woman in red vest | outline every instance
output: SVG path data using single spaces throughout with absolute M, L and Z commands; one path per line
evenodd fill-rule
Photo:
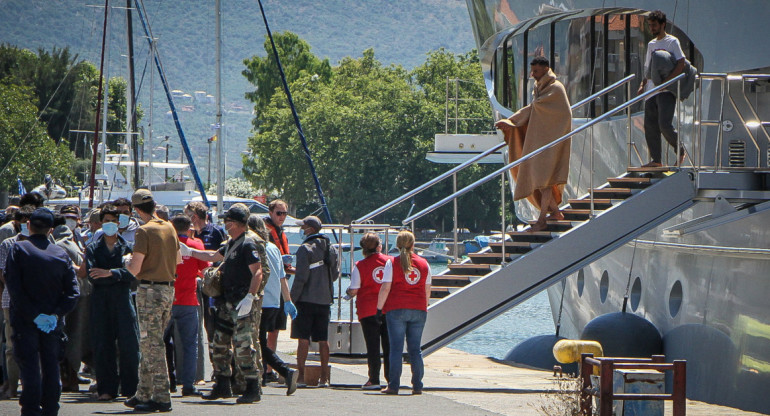
M 415 238 L 410 231 L 400 231 L 397 237 L 396 245 L 399 250 L 399 256 L 385 264 L 383 282 L 379 293 L 377 305 L 377 317 L 385 316 L 390 339 L 389 378 L 388 387 L 381 391 L 386 394 L 398 394 L 402 369 L 401 357 L 405 337 L 412 371 L 412 394 L 417 395 L 422 394 L 424 368 L 421 350 L 421 338 L 427 315 L 427 308 L 430 297 L 431 277 L 431 270 L 427 261 L 413 253 Z
M 381 343 L 384 357 L 385 380 L 389 381 L 389 343 L 387 327 L 384 321 L 376 318 L 377 302 L 386 263 L 392 260 L 392 257 L 381 254 L 381 242 L 379 236 L 373 232 L 368 232 L 360 239 L 360 246 L 365 259 L 361 260 L 356 263 L 351 275 L 351 283 L 347 291 L 348 297 L 356 297 L 356 306 L 358 318 L 362 328 L 367 350 L 367 357 L 369 373 L 368 381 L 361 387 L 365 390 L 380 390 L 380 369 L 381 365 L 380 348 Z

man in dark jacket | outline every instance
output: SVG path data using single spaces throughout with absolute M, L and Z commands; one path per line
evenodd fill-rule
M 5 275 L 11 301 L 10 317 L 15 339 L 15 354 L 20 367 L 20 373 L 23 383 L 20 404 L 24 415 L 57 414 L 59 408 L 60 388 L 59 360 L 62 348 L 63 317 L 74 308 L 79 294 L 77 280 L 70 258 L 63 249 L 50 242 L 47 236 L 54 223 L 54 216 L 48 209 L 38 208 L 31 214 L 28 225 L 31 234 L 28 240 L 17 242 L 11 250 L 6 264 Z
M 314 216 L 309 216 L 297 222 L 305 236 L 304 243 L 297 249 L 296 273 L 290 294 L 297 306 L 297 317 L 292 321 L 291 338 L 298 339 L 297 362 L 299 385 L 304 385 L 304 371 L 310 340 L 318 342 L 321 361 L 321 374 L 319 387 L 328 387 L 329 379 L 329 356 L 328 329 L 330 318 L 330 306 L 333 301 L 333 282 L 337 280 L 339 273 L 337 252 L 327 237 L 320 233 L 322 226 L 320 219 Z
M 131 299 L 131 283 L 136 279 L 124 266 L 124 257 L 131 252 L 130 245 L 118 234 L 119 212 L 113 205 L 107 204 L 100 210 L 100 218 L 103 233 L 86 248 L 86 272 L 93 285 L 90 307 L 90 318 L 98 396 L 100 401 L 110 401 L 118 396 L 119 388 L 123 396 L 132 397 L 136 392 L 138 381 L 139 353 L 139 333 L 136 312 Z M 120 353 L 118 362 L 118 349 Z

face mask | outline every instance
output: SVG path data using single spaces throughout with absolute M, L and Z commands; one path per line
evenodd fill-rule
M 108 236 L 113 236 L 117 234 L 119 226 L 118 224 L 111 222 L 107 222 L 102 225 L 102 229 L 104 233 Z
M 128 215 L 124 214 L 120 214 L 119 216 L 119 220 L 118 227 L 121 228 L 127 228 L 129 224 L 129 221 L 130 217 Z
M 73 219 L 66 219 L 65 222 L 66 226 L 71 230 L 74 231 L 77 226 L 77 220 Z
M 27 223 L 23 223 L 21 224 L 20 225 L 21 229 L 20 234 L 26 237 L 28 237 L 30 236 L 28 227 Z

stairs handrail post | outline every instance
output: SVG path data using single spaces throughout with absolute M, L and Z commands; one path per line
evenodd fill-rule
M 631 125 L 632 127 L 632 121 L 631 108 L 630 106 L 626 109 L 627 117 L 627 125 L 628 147 L 628 163 L 627 168 L 631 166 L 632 162 L 632 130 Z M 627 97 L 631 97 L 632 92 L 632 88 L 630 82 L 627 85 Z
M 559 144 L 577 134 L 605 120 L 632 105 L 643 100 L 683 78 L 687 74 L 683 73 L 672 79 L 657 86 L 649 91 L 647 91 L 596 118 L 565 135 L 508 164 L 447 197 L 439 201 L 417 213 L 403 220 L 401 224 L 406 224 L 424 216 L 455 198 L 463 195 L 494 178 L 505 171 L 522 163 Z
M 457 248 L 458 240 L 458 201 L 456 197 L 453 202 L 453 218 L 454 222 L 453 239 L 454 246 L 453 247 L 453 259 L 456 263 L 458 259 L 458 246 Z M 453 176 L 453 192 L 457 192 L 457 178 L 456 173 Z
M 507 232 L 506 228 L 505 211 L 505 196 L 506 192 L 505 185 L 506 174 L 504 171 L 501 175 L 501 215 L 502 219 L 501 224 L 502 252 L 501 265 L 505 265 L 506 255 L 506 240 Z
M 682 145 L 681 130 L 681 102 L 678 97 L 681 97 L 681 81 L 677 81 L 677 93 L 675 102 L 677 110 L 677 136 L 676 159 L 676 166 L 681 169 L 681 164 L 680 159 L 684 154 L 681 150 Z

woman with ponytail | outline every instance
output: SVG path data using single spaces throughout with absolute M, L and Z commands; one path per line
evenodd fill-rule
M 381 344 L 384 357 L 384 363 L 385 381 L 389 380 L 389 342 L 387 328 L 383 320 L 377 318 L 377 302 L 386 263 L 393 258 L 389 256 L 381 254 L 381 242 L 379 236 L 373 232 L 368 232 L 360 239 L 360 247 L 365 258 L 356 263 L 351 275 L 351 283 L 346 293 L 348 298 L 356 296 L 356 308 L 366 344 L 369 377 L 367 382 L 361 387 L 365 390 L 380 390 L 380 370 L 381 366 L 380 345 Z
M 376 316 L 380 318 L 385 314 L 390 341 L 389 374 L 388 387 L 381 391 L 386 394 L 398 394 L 402 369 L 402 355 L 405 337 L 412 371 L 412 394 L 417 395 L 422 394 L 424 368 L 421 351 L 421 337 L 426 320 L 431 288 L 431 270 L 428 262 L 413 252 L 415 240 L 414 235 L 408 231 L 400 231 L 396 243 L 400 255 L 385 264 L 383 281 L 378 298 Z

